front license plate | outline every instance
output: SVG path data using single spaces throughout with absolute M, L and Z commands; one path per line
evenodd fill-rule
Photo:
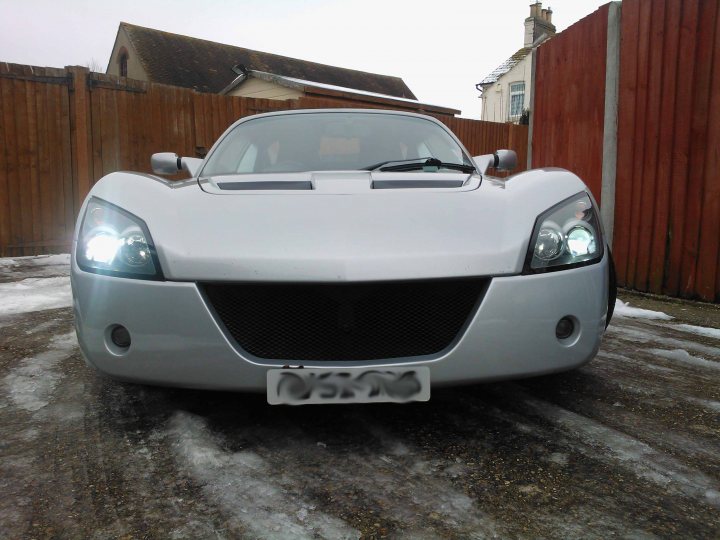
M 430 397 L 430 369 L 425 367 L 402 368 L 388 367 L 375 369 L 361 368 L 327 369 L 320 368 L 272 369 L 267 372 L 267 402 L 273 405 L 280 404 L 300 405 L 313 404 L 395 402 L 428 401 Z

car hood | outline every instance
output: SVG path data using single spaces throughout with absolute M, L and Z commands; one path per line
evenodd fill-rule
M 467 191 L 477 189 L 482 178 L 478 175 L 454 172 L 446 172 L 424 173 L 420 172 L 408 173 L 369 171 L 312 171 L 297 173 L 287 173 L 278 175 L 258 174 L 226 175 L 214 177 L 202 177 L 197 181 L 204 192 L 220 195 L 281 194 L 304 192 L 308 195 L 335 194 L 345 195 L 367 193 L 378 190 L 394 189 L 431 190 L 436 193 L 449 190 L 456 191 Z
M 113 173 L 96 184 L 91 193 L 142 218 L 149 228 L 166 279 L 196 281 L 316 281 L 335 282 L 506 275 L 521 272 L 536 216 L 560 201 L 584 189 L 582 182 L 567 171 L 549 169 L 532 171 L 504 181 L 459 174 L 438 175 L 434 180 L 463 180 L 461 187 L 368 188 L 379 176 L 361 173 L 353 176 L 322 174 L 309 178 L 318 189 L 249 189 L 231 190 L 236 196 L 219 195 L 218 181 L 206 180 L 199 190 L 197 180 L 171 183 L 148 175 Z M 385 174 L 379 179 L 418 182 L 433 174 L 406 174 L 390 178 Z

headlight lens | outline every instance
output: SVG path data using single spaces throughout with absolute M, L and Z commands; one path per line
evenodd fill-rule
M 146 225 L 141 219 L 110 203 L 93 197 L 88 203 L 78 238 L 76 258 L 79 266 L 86 271 L 105 274 L 145 279 L 162 279 L 156 252 Z
M 583 192 L 566 200 L 547 211 L 538 218 L 532 235 L 524 273 L 540 273 L 591 264 L 600 260 L 603 255 L 603 243 L 597 214 L 587 193 Z

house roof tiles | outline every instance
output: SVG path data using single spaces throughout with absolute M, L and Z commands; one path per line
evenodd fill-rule
M 234 80 L 237 74 L 232 71 L 233 66 L 240 64 L 249 69 L 261 71 L 402 98 L 417 99 L 401 78 L 365 72 L 322 64 L 181 35 L 134 25 L 123 22 L 120 26 L 124 28 L 149 78 L 153 82 L 196 89 L 202 92 L 218 93 Z
M 524 47 L 515 53 L 481 81 L 478 86 L 482 86 L 494 83 L 498 81 L 500 77 L 507 73 L 529 54 L 533 49 L 529 47 Z

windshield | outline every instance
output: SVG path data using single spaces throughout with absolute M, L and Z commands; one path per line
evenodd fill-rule
M 418 160 L 417 166 L 403 166 L 402 171 L 423 172 L 473 170 L 472 162 L 446 130 L 433 122 L 422 118 L 389 114 L 341 112 L 324 112 L 282 115 L 259 118 L 240 124 L 227 135 L 212 154 L 202 172 L 203 176 L 335 170 L 360 170 L 377 167 L 386 163 L 395 165 L 399 162 Z M 426 165 L 430 158 L 432 167 Z

